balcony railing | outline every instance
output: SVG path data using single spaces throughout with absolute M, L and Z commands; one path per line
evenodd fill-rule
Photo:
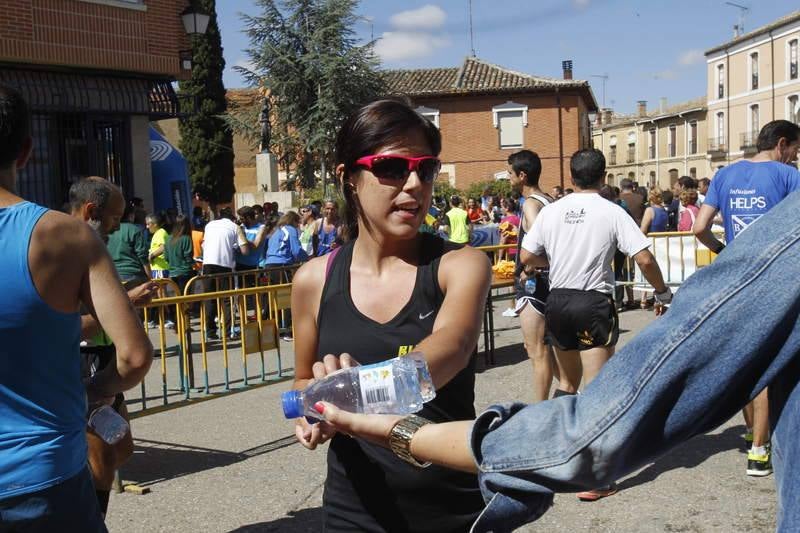
M 630 148 L 627 150 L 626 159 L 626 163 L 631 163 L 635 162 L 635 148 Z
M 728 150 L 728 145 L 727 140 L 723 137 L 713 137 L 708 140 L 708 151 L 709 155 L 713 158 L 724 157 Z
M 740 134 L 740 149 L 746 153 L 752 153 L 757 151 L 757 144 L 758 132 L 747 132 Z

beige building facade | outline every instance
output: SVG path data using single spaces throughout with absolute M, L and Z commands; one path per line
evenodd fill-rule
M 680 176 L 687 175 L 698 179 L 710 176 L 712 171 L 707 155 L 706 98 L 699 98 L 668 107 L 663 100 L 658 110 L 648 111 L 646 102 L 639 101 L 636 115 L 615 115 L 612 110 L 606 109 L 598 115 L 593 131 L 593 145 L 605 154 L 607 166 L 607 184 L 618 186 L 622 179 L 628 178 L 642 186 L 658 186 L 663 189 L 669 188 Z
M 800 46 L 800 10 L 709 50 L 705 54 L 707 60 L 708 155 L 713 170 L 755 154 L 758 132 L 763 125 L 773 120 L 784 119 L 797 123 L 800 116 L 800 74 L 798 67 L 798 58 Z

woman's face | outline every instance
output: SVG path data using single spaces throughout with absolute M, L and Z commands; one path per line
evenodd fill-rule
M 470 209 L 474 209 L 476 206 L 476 204 L 474 200 L 473 199 L 469 199 L 468 202 L 468 208 Z
M 355 198 L 360 210 L 360 222 L 376 234 L 390 236 L 399 239 L 410 239 L 415 237 L 431 205 L 433 182 L 424 183 L 416 172 L 411 172 L 406 180 L 380 179 L 364 168 L 359 172 L 351 175 L 350 180 L 354 188 Z M 370 155 L 393 154 L 414 157 L 433 155 L 421 131 L 414 131 L 396 142 L 380 148 Z

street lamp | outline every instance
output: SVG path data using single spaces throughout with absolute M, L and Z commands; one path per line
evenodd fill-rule
M 182 23 L 185 31 L 190 38 L 196 36 L 205 34 L 207 30 L 210 19 L 209 15 L 197 10 L 190 4 L 181 14 Z M 179 56 L 182 70 L 192 70 L 193 58 L 193 50 L 183 50 L 179 51 Z

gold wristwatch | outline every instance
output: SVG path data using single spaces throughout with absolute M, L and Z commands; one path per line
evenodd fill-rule
M 409 415 L 396 423 L 393 427 L 390 433 L 389 440 L 390 448 L 397 457 L 419 468 L 426 468 L 432 464 L 429 462 L 423 463 L 414 458 L 410 451 L 410 444 L 414 434 L 424 425 L 431 423 L 431 421 L 416 415 Z

